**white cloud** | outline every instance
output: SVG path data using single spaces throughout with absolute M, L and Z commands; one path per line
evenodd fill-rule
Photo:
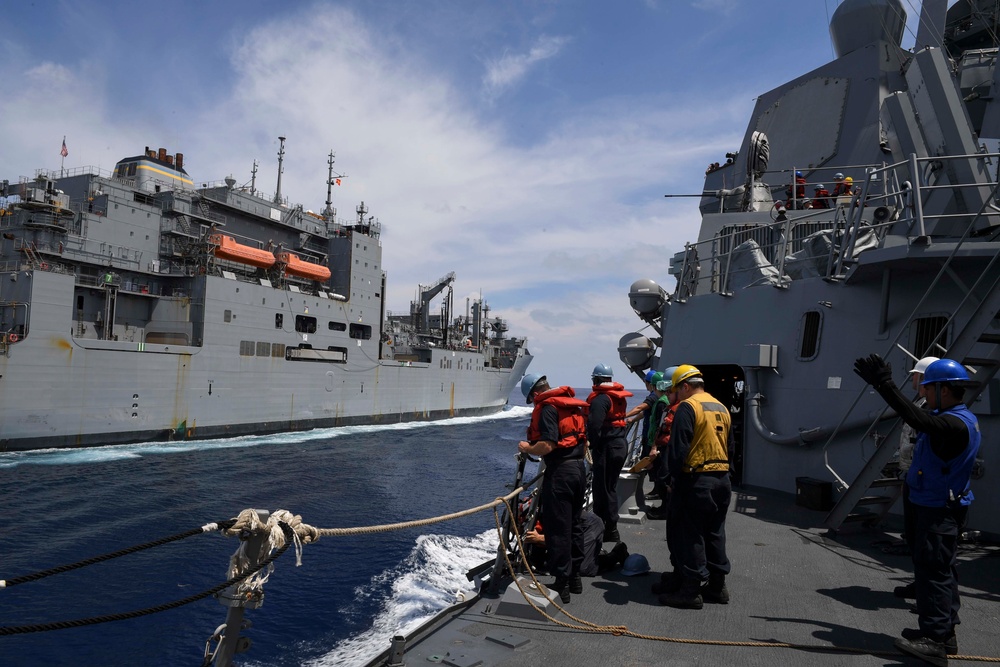
M 542 35 L 537 41 L 526 53 L 512 53 L 505 51 L 500 57 L 487 61 L 487 70 L 483 78 L 483 85 L 484 93 L 488 100 L 493 101 L 507 90 L 517 85 L 527 74 L 530 69 L 538 63 L 556 56 L 570 40 L 566 37 Z

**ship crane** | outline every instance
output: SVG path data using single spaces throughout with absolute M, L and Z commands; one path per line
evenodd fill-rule
M 411 302 L 411 322 L 418 334 L 425 335 L 430 333 L 429 303 L 447 288 L 449 289 L 449 297 L 444 305 L 446 312 L 442 322 L 447 322 L 450 316 L 451 306 L 450 302 L 451 298 L 450 286 L 456 280 L 455 272 L 450 272 L 430 286 L 418 285 L 419 295 L 418 300 Z M 442 330 L 447 328 L 442 326 Z

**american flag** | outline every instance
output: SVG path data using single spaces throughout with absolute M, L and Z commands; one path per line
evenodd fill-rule
M 68 150 L 66 146 L 65 137 L 62 142 L 62 145 L 60 153 L 62 157 L 64 157 L 68 156 Z

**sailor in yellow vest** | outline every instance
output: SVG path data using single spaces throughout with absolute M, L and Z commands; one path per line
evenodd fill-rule
M 705 391 L 704 380 L 700 371 L 692 365 L 678 366 L 673 375 L 672 384 L 680 401 L 674 417 L 668 449 L 668 462 L 673 488 L 672 504 L 677 503 L 677 517 L 680 521 L 678 536 L 680 575 L 678 589 L 658 596 L 661 604 L 678 608 L 701 609 L 704 601 L 725 604 L 730 600 L 725 580 L 731 569 L 726 552 L 725 522 L 732 494 L 729 471 L 733 447 L 730 415 L 725 406 Z

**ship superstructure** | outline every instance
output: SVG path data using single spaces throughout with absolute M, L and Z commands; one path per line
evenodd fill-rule
M 403 335 L 418 324 L 389 320 L 385 305 L 386 273 L 382 265 L 381 223 L 361 204 L 353 221 L 338 219 L 328 191 L 334 177 L 330 153 L 327 205 L 322 215 L 288 203 L 279 190 L 272 197 L 228 178 L 218 183 L 195 183 L 186 171 L 183 154 L 145 148 L 142 154 L 121 160 L 110 175 L 94 168 L 36 172 L 35 177 L 3 181 L 0 197 L 0 450 L 109 444 L 167 438 L 199 438 L 354 424 L 432 419 L 500 411 L 531 359 L 523 339 L 509 338 L 483 320 L 439 319 L 437 338 Z M 475 312 L 486 311 L 485 301 L 478 300 Z
M 892 361 L 896 383 L 911 392 L 906 374 L 918 358 L 929 355 L 954 358 L 967 365 L 978 386 L 966 398 L 983 425 L 983 457 L 993 456 L 1000 431 L 1000 388 L 995 374 L 1000 364 L 1000 210 L 996 196 L 1000 110 L 992 93 L 998 88 L 996 29 L 992 3 L 959 1 L 947 14 L 945 1 L 925 2 L 914 52 L 900 48 L 906 16 L 899 0 L 844 0 L 831 18 L 831 31 L 837 59 L 759 96 L 741 147 L 706 171 L 699 238 L 673 257 L 669 272 L 677 281 L 671 294 L 649 278 L 632 284 L 631 305 L 650 329 L 624 336 L 619 347 L 625 363 L 636 370 L 690 362 L 705 372 L 712 393 L 732 405 L 738 442 L 737 471 L 744 484 L 797 493 L 804 478 L 832 484 L 837 505 L 830 510 L 826 526 L 837 531 L 853 520 L 874 524 L 894 505 L 901 485 L 892 467 L 900 438 L 899 422 L 876 394 L 852 372 L 854 358 L 877 352 Z M 977 498 L 969 521 L 976 528 L 1000 534 L 1000 488 L 986 477 L 972 483 Z

